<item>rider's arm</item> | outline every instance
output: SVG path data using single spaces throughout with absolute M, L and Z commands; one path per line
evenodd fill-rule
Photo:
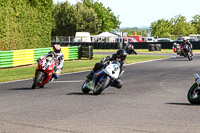
M 192 49 L 192 43 L 188 41 L 188 43 Z
M 64 55 L 63 54 L 58 58 L 60 58 L 60 62 L 58 66 L 58 68 L 63 68 L 64 62 Z
M 46 57 L 50 56 L 53 57 L 53 52 L 51 51 L 46 54 L 47 55 L 41 56 L 38 60 L 37 58 L 37 62 L 38 62 Z
M 99 62 L 103 64 L 104 63 L 107 61 L 108 61 L 112 58 L 109 56 L 105 57 Z

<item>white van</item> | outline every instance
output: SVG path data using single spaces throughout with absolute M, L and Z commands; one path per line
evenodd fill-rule
M 156 42 L 156 39 L 153 37 L 144 37 L 142 38 L 143 42 Z
M 88 32 L 76 32 L 75 37 L 73 41 L 76 42 L 91 42 L 91 40 L 90 33 Z

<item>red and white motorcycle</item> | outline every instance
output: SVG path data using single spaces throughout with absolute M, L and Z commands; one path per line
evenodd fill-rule
M 35 89 L 38 85 L 38 87 L 43 88 L 45 84 L 49 83 L 50 80 L 53 74 L 53 71 L 56 64 L 56 62 L 54 58 L 47 56 L 49 57 L 44 57 L 43 59 L 38 62 L 38 65 L 35 72 L 35 76 L 34 81 L 32 85 L 32 89 Z

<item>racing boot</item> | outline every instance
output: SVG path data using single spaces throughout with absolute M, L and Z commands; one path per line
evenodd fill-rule
M 50 82 L 53 82 L 54 80 L 54 75 L 53 73 L 50 79 Z
M 119 79 L 114 80 L 116 81 L 110 86 L 112 87 L 116 87 L 117 89 L 121 89 L 121 88 L 123 84 L 121 80 L 122 79 L 117 78 Z
M 91 80 L 94 73 L 94 70 L 89 71 L 91 72 L 85 77 L 90 81 Z

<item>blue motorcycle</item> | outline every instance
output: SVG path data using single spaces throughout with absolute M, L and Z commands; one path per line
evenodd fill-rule
M 117 78 L 119 78 L 120 72 L 120 63 L 118 61 L 114 60 L 115 61 L 110 61 L 103 69 L 98 71 L 93 74 L 92 80 L 87 80 L 83 83 L 82 88 L 82 92 L 85 93 L 90 93 L 88 92 L 92 91 L 94 95 L 98 95 L 99 94 L 106 88 L 110 86 L 114 83 Z

